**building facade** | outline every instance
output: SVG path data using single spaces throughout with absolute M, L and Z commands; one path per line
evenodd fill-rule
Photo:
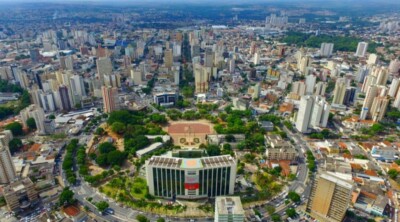
M 146 161 L 146 175 L 150 194 L 159 197 L 168 198 L 195 199 L 219 196 L 224 195 L 232 195 L 234 191 L 237 163 L 236 159 L 228 155 L 221 156 L 206 157 L 190 158 L 184 158 L 169 156 L 154 156 L 150 159 Z
M 318 178 L 314 180 L 309 201 L 308 201 L 306 210 L 313 217 L 320 221 L 335 222 L 341 222 L 343 219 L 351 201 L 353 187 L 352 183 L 338 178 L 328 174 L 321 174 Z

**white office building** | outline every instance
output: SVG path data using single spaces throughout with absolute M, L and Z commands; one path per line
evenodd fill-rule
M 240 197 L 236 196 L 230 196 L 228 197 L 216 197 L 215 204 L 215 216 L 214 221 L 217 222 L 243 222 L 245 219 L 245 212 L 242 206 L 241 202 Z
M 355 56 L 360 57 L 364 57 L 367 51 L 368 45 L 368 43 L 364 42 L 359 42 L 358 45 L 357 50 Z
M 321 45 L 320 52 L 320 56 L 326 57 L 330 57 L 332 55 L 333 51 L 334 44 L 332 43 L 322 43 Z

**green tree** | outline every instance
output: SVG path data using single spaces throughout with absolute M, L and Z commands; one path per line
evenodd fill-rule
M 165 222 L 165 219 L 163 218 L 159 218 L 158 217 L 157 222 Z
M 116 133 L 121 134 L 123 134 L 125 130 L 126 129 L 125 124 L 124 124 L 120 122 L 114 122 L 111 126 L 111 130 Z
M 137 221 L 140 222 L 150 222 L 150 220 L 146 217 L 143 215 L 137 215 L 136 218 Z
M 30 117 L 32 118 L 28 118 L 26 122 L 26 123 L 29 128 L 29 129 L 33 130 L 37 129 L 36 123 L 34 118 Z
M 116 165 L 120 165 L 119 166 L 123 164 L 127 157 L 126 153 L 118 150 L 116 150 L 109 152 L 107 155 L 107 163 L 112 166 Z
M 267 205 L 266 208 L 266 210 L 270 216 L 271 215 L 274 214 L 276 210 L 274 206 L 270 205 Z
M 21 139 L 17 138 L 13 138 L 9 143 L 9 148 L 11 153 L 13 153 L 18 152 L 23 145 Z
M 95 204 L 96 208 L 100 211 L 98 212 L 104 212 L 109 206 L 110 205 L 106 202 L 104 201 L 100 201 Z
M 55 119 L 56 118 L 54 114 L 51 114 L 47 117 L 50 119 Z
M 290 191 L 287 196 L 288 198 L 294 202 L 300 202 L 300 198 L 301 199 L 299 195 L 295 192 L 294 191 Z
M 5 126 L 5 129 L 10 130 L 12 132 L 13 136 L 19 136 L 23 134 L 23 128 L 22 124 L 21 124 L 17 122 L 12 122 L 14 123 L 11 123 Z
M 107 156 L 108 157 L 106 153 L 102 154 L 101 153 L 98 157 L 97 155 L 96 162 L 97 164 L 101 166 L 107 166 L 108 164 L 108 160 Z
M 285 210 L 287 211 L 286 212 L 287 216 L 292 218 L 296 217 L 297 214 L 295 209 L 293 208 L 289 208 Z
M 58 200 L 59 205 L 64 206 L 62 205 L 67 205 L 71 204 L 75 202 L 74 196 L 74 192 L 68 187 L 65 187 L 61 193 L 59 197 L 59 202 Z
M 98 149 L 101 154 L 109 153 L 110 152 L 116 150 L 115 146 L 111 143 L 109 142 L 106 142 L 99 144 Z
M 398 175 L 398 171 L 394 169 L 390 169 L 388 172 L 389 177 L 392 179 L 396 179 Z
M 221 154 L 221 150 L 220 150 L 219 146 L 215 145 L 208 145 L 206 148 L 207 154 L 210 156 L 217 156 Z
M 275 222 L 280 222 L 281 220 L 281 219 L 280 215 L 275 213 L 276 214 L 271 215 L 271 220 Z
M 104 130 L 102 127 L 98 127 L 95 132 L 96 135 L 103 135 L 105 131 Z

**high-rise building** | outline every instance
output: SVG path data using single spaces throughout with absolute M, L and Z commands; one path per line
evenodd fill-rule
M 46 111 L 50 111 L 52 112 L 56 110 L 55 101 L 52 92 L 42 92 L 40 95 L 41 102 L 43 110 Z
M 371 119 L 374 121 L 378 122 L 382 120 L 386 112 L 388 104 L 389 104 L 389 98 L 386 96 L 378 96 L 380 97 L 375 97 L 371 107 L 370 114 L 371 112 Z
M 154 156 L 147 160 L 145 164 L 147 182 L 150 194 L 157 197 L 172 198 L 195 199 L 228 195 L 232 195 L 234 192 L 237 164 L 236 159 L 229 155 L 215 156 L 209 157 L 204 155 L 203 150 L 182 150 L 170 153 L 164 156 Z
M 292 85 L 291 92 L 300 96 L 306 95 L 305 94 L 306 90 L 306 84 L 304 82 L 298 81 L 297 82 L 293 82 Z
M 389 69 L 388 67 L 390 73 L 395 75 L 399 75 L 400 73 L 399 74 L 400 68 L 400 60 L 398 59 L 394 59 L 396 60 L 392 60 L 389 65 Z
M 342 105 L 343 103 L 346 91 L 346 87 L 347 88 L 345 80 L 342 78 L 341 78 L 336 81 L 336 82 L 333 94 L 333 99 L 332 104 L 338 104 Z
M 207 49 L 205 53 L 204 66 L 207 67 L 212 68 L 214 66 L 215 54 L 211 49 Z
M 366 66 L 362 66 L 357 72 L 356 78 L 355 80 L 360 83 L 363 83 L 365 79 L 366 75 L 367 77 L 369 73 L 369 68 Z
M 173 63 L 173 51 L 170 49 L 166 49 L 164 52 L 164 61 L 165 67 L 170 68 L 172 67 Z
M 119 106 L 118 101 L 118 89 L 115 87 L 106 86 L 102 86 L 102 95 L 103 99 L 104 111 L 106 113 L 110 113 L 115 110 L 117 110 Z
M 260 54 L 261 53 L 258 52 L 254 53 L 253 61 L 254 65 L 259 65 L 260 63 Z
M 389 73 L 387 69 L 388 68 L 382 67 L 374 67 L 372 71 L 372 75 L 377 77 L 376 84 L 378 85 L 385 86 L 387 85 L 387 81 L 389 77 Z
M 368 75 L 370 76 L 367 76 L 364 80 L 361 90 L 362 92 L 367 93 L 368 90 L 371 85 L 375 85 L 377 80 L 376 76 L 372 75 Z
M 305 75 L 307 72 L 308 67 L 311 66 L 312 61 L 310 56 L 305 56 L 301 58 L 300 66 L 299 69 L 301 73 Z
M 366 119 L 369 112 L 370 109 L 371 111 L 372 104 L 375 98 L 378 94 L 378 86 L 374 85 L 371 85 L 368 89 L 368 90 L 365 97 L 361 112 L 360 117 L 361 121 L 362 120 Z
M 32 205 L 39 199 L 38 192 L 35 187 L 35 185 L 29 178 L 25 178 L 25 179 L 17 181 L 14 182 L 3 188 L 4 196 L 4 198 L 10 211 L 16 211 L 25 210 Z
M 319 96 L 316 96 L 314 102 L 310 121 L 309 126 L 314 127 L 326 127 L 329 116 L 330 110 L 330 105 L 326 102 L 324 98 Z
M 216 197 L 215 202 L 215 217 L 214 222 L 243 222 L 245 219 L 245 212 L 242 206 L 241 202 L 240 197 L 236 196 L 231 196 L 227 197 Z
M 194 70 L 195 78 L 195 89 L 196 93 L 203 93 L 208 91 L 209 87 L 209 80 L 211 75 L 211 71 L 209 68 L 201 66 L 202 65 L 197 65 Z
M 70 79 L 70 87 L 73 98 L 74 104 L 80 103 L 82 97 L 87 95 L 86 94 L 86 93 L 82 76 L 78 75 L 73 75 Z
M 324 57 L 330 57 L 332 55 L 333 51 L 334 44 L 332 43 L 322 43 L 321 46 L 320 51 L 320 55 Z
M 364 42 L 359 42 L 357 48 L 357 50 L 355 56 L 360 57 L 364 57 L 367 51 L 368 45 L 368 43 Z
M 0 183 L 2 184 L 6 184 L 12 182 L 16 177 L 16 172 L 15 167 L 13 161 L 11 157 L 10 151 L 7 143 L 7 146 L 1 145 L 0 146 Z
M 22 110 L 21 110 L 20 114 L 22 122 L 22 123 L 24 126 L 25 127 L 29 127 L 26 125 L 26 121 L 30 118 L 34 118 L 35 120 L 36 125 L 38 133 L 41 134 L 45 134 L 44 123 L 45 116 L 42 108 L 34 104 L 32 104 L 26 108 Z
M 394 98 L 394 96 L 395 98 L 398 91 L 400 84 L 400 79 L 398 78 L 394 78 L 391 83 L 389 90 L 388 95 Z
M 309 95 L 313 94 L 315 85 L 316 83 L 316 76 L 312 75 L 308 75 L 307 77 L 306 75 L 305 85 L 306 83 L 306 94 Z
M 113 69 L 111 61 L 111 59 L 107 57 L 100 57 L 102 58 L 98 58 L 96 62 L 97 70 L 97 76 L 99 80 L 100 80 L 102 84 L 104 80 L 104 75 L 109 75 L 111 74 Z
M 349 87 L 348 89 L 347 87 L 345 94 L 343 102 L 343 104 L 349 106 L 353 104 L 354 102 L 355 96 L 357 89 L 353 87 Z
M 374 65 L 376 64 L 378 60 L 378 56 L 375 54 L 373 53 L 369 55 L 367 62 L 368 65 Z
M 326 89 L 327 87 L 327 83 L 325 82 L 318 82 L 315 87 L 314 95 L 319 96 L 325 96 Z
M 351 181 L 346 181 L 329 174 L 325 173 L 315 179 L 313 183 L 310 197 L 307 206 L 306 211 L 310 213 L 312 217 L 313 217 L 320 221 L 333 222 L 340 222 L 342 221 L 349 206 L 351 201 L 352 193 L 353 189 L 353 185 Z
M 300 132 L 305 133 L 303 132 L 307 132 L 311 116 L 314 102 L 312 96 L 302 96 L 300 101 L 300 105 L 299 110 L 297 114 L 296 125 L 296 129 Z
M 67 87 L 64 85 L 60 85 L 59 88 L 59 92 L 62 108 L 65 111 L 70 111 L 72 109 L 72 105 L 71 105 L 69 96 L 68 87 Z

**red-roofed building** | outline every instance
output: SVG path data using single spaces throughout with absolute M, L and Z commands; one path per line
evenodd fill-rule
M 82 212 L 79 208 L 73 205 L 69 205 L 69 206 L 63 208 L 64 215 L 70 219 L 74 222 L 82 222 L 86 220 L 87 218 L 87 217 L 86 213 Z

